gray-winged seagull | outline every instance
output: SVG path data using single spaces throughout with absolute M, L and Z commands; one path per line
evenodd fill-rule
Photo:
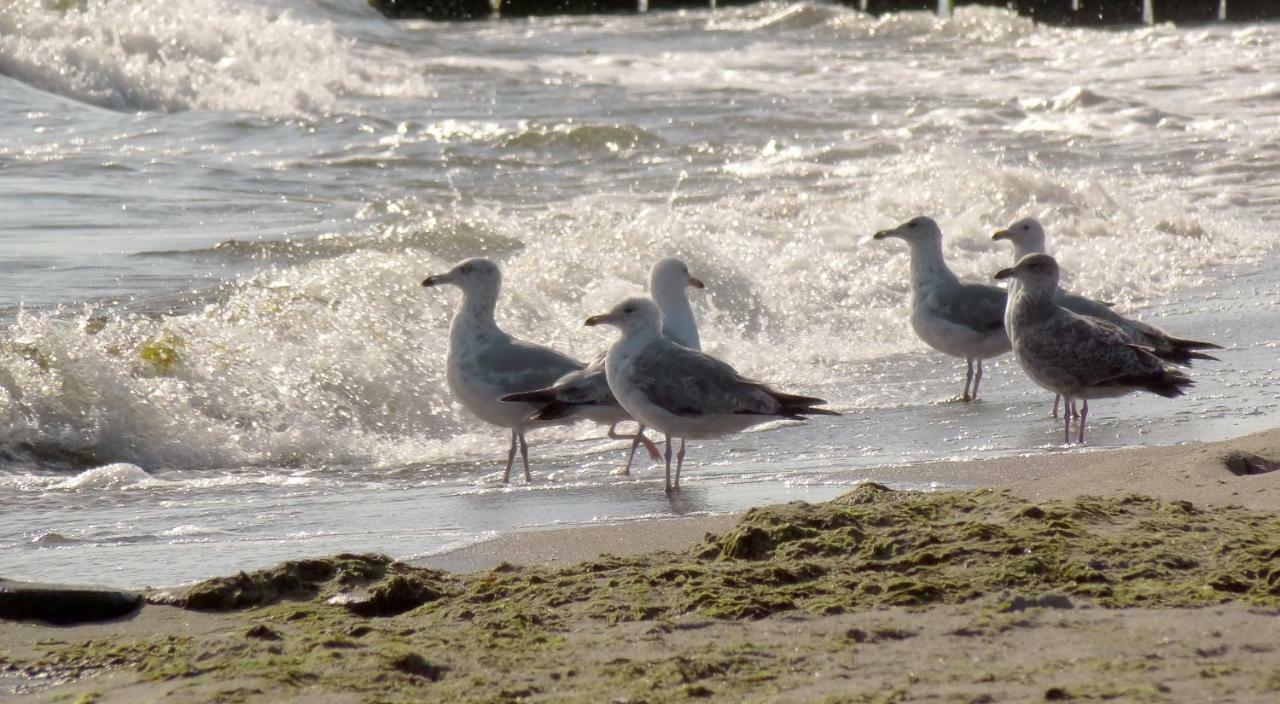
M 744 378 L 729 365 L 706 354 L 680 345 L 662 335 L 660 309 L 648 298 L 632 297 L 619 302 L 606 314 L 589 317 L 585 324 L 591 326 L 606 324 L 619 328 L 622 336 L 610 346 L 606 359 L 606 372 L 609 385 L 619 403 L 636 420 L 665 434 L 666 491 L 677 489 L 684 456 L 683 445 L 678 456 L 674 483 L 671 474 L 672 438 L 707 438 L 737 432 L 753 425 L 780 419 L 803 420 L 805 415 L 839 415 L 832 411 L 813 407 L 826 403 L 821 399 L 787 394 L 776 391 L 764 384 Z
M 941 244 L 942 232 L 935 221 L 927 217 L 917 217 L 893 229 L 877 232 L 873 239 L 899 238 L 910 246 L 912 306 L 910 319 L 913 329 L 926 344 L 946 354 L 967 359 L 967 373 L 964 389 L 959 401 L 977 400 L 982 373 L 982 361 L 1010 351 L 1010 341 L 1005 331 L 1004 314 L 1007 296 L 1003 289 L 985 284 L 961 282 L 945 263 Z
M 606 351 L 602 353 L 583 370 L 571 372 L 558 380 L 549 388 L 503 396 L 503 401 L 545 404 L 533 416 L 534 420 L 587 419 L 610 426 L 606 435 L 612 439 L 633 439 L 622 474 L 628 475 L 638 445 L 643 442 L 654 460 L 660 459 L 657 449 L 645 436 L 642 423 L 634 436 L 616 434 L 616 424 L 633 420 L 618 403 L 609 387 L 605 367 Z M 648 290 L 662 312 L 662 335 L 680 345 L 696 350 L 700 349 L 699 332 L 686 291 L 689 286 L 701 289 L 706 287 L 701 280 L 691 275 L 687 265 L 681 260 L 668 257 L 659 260 L 651 267 Z
M 452 393 L 464 407 L 487 423 L 511 429 L 511 442 L 503 481 L 508 483 L 518 444 L 523 462 L 526 481 L 530 480 L 527 443 L 524 434 L 529 427 L 554 424 L 528 418 L 539 406 L 525 403 L 504 403 L 499 399 L 511 393 L 546 386 L 570 372 L 583 369 L 583 364 L 552 349 L 517 339 L 501 330 L 496 323 L 494 315 L 501 284 L 501 273 L 495 262 L 482 258 L 472 258 L 461 262 L 444 274 L 427 277 L 421 284 L 426 287 L 450 284 L 462 289 L 463 296 L 451 322 L 447 362 L 447 383 Z

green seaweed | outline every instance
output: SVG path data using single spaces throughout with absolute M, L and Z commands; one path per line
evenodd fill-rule
M 231 635 L 207 642 L 159 638 L 124 644 L 49 642 L 44 658 L 20 665 L 34 676 L 73 678 L 95 670 L 131 668 L 143 679 L 254 677 L 298 693 L 309 688 L 356 693 L 370 701 L 503 701 L 542 696 L 548 680 L 573 691 L 577 667 L 592 667 L 597 685 L 616 697 L 633 701 L 660 701 L 768 693 L 793 667 L 773 653 L 716 647 L 649 658 L 621 658 L 592 665 L 573 650 L 574 626 L 585 620 L 650 630 L 647 639 L 662 639 L 676 628 L 698 627 L 696 618 L 744 622 L 783 613 L 828 614 L 901 606 L 918 609 L 1015 591 L 954 635 L 991 635 L 1022 627 L 1025 608 L 1070 608 L 1082 602 L 1104 607 L 1195 607 L 1237 601 L 1274 608 L 1280 601 L 1280 516 L 1233 507 L 1207 508 L 1137 496 L 1029 503 L 1003 490 L 911 494 L 865 485 L 827 504 L 792 503 L 747 511 L 733 529 L 678 553 L 602 558 L 563 568 L 501 566 L 485 573 L 455 575 L 410 567 L 380 555 L 350 555 L 286 562 L 272 569 L 209 580 L 171 599 L 191 610 L 245 610 L 248 623 Z M 1114 675 L 1091 685 L 1056 688 L 1062 696 L 1085 699 L 1160 699 L 1160 685 L 1140 683 L 1149 663 L 1137 661 L 1086 666 Z M 858 650 L 914 636 L 909 632 L 855 627 L 822 647 Z M 904 697 L 909 681 L 874 692 L 848 695 L 842 701 L 893 701 Z M 992 677 L 1027 678 L 1037 673 L 1012 670 Z M 1279 680 L 1259 674 L 1258 686 L 1265 689 Z

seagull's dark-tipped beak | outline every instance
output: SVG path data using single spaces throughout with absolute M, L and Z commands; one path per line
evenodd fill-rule
M 583 325 L 588 326 L 597 326 L 606 322 L 609 316 L 605 315 L 595 315 L 587 318 Z
M 427 276 L 422 282 L 422 287 L 432 287 L 436 286 L 439 282 L 439 276 Z
M 993 234 L 991 239 L 994 241 L 999 241 L 1011 238 L 1008 230 L 999 230 Z
M 1012 268 L 1006 268 L 1002 269 L 995 273 L 994 279 L 1000 280 L 1012 277 L 1015 275 L 1015 270 Z
M 891 237 L 896 233 L 892 230 L 883 230 L 876 232 L 873 236 L 873 240 L 882 240 Z
M 696 277 L 690 276 L 688 280 L 688 285 L 695 288 L 700 289 L 705 289 L 706 287 L 703 281 Z

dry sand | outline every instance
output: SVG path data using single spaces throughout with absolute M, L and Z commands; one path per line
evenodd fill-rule
M 792 507 L 749 512 L 735 531 L 736 517 L 677 519 L 547 531 L 507 537 L 430 559 L 429 567 L 485 571 L 502 562 L 530 566 L 462 576 L 422 572 L 415 588 L 444 594 L 420 608 L 390 617 L 363 618 L 316 599 L 215 614 L 151 605 L 126 621 L 70 628 L 0 623 L 0 700 L 88 702 L 608 701 L 959 702 L 1089 701 L 1280 702 L 1280 471 L 1237 476 L 1225 464 L 1260 470 L 1280 465 L 1280 430 L 1219 443 L 1114 451 L 1081 451 L 973 462 L 945 462 L 909 467 L 911 478 L 1010 489 L 1013 496 L 982 491 L 923 501 L 886 495 L 832 511 Z M 946 552 L 962 536 L 979 535 L 983 545 L 1034 538 L 1025 553 L 1002 547 L 986 557 L 1003 572 L 990 573 L 972 551 Z M 1030 577 L 1009 583 L 1008 570 L 1023 568 L 1048 546 L 1075 572 Z M 836 537 L 859 549 L 888 549 L 841 572 L 845 557 L 821 553 Z M 874 519 L 880 513 L 928 514 L 917 527 Z M 696 551 L 642 554 L 694 545 L 708 532 L 731 534 Z M 1080 495 L 1120 496 L 1155 496 L 1165 502 L 1076 500 Z M 856 511 L 865 533 L 830 518 Z M 634 555 L 560 568 L 601 554 Z M 889 468 L 883 479 L 901 476 L 903 468 Z M 1036 524 L 1027 534 L 1012 532 L 1024 523 Z M 1098 550 L 1097 562 L 1078 551 Z

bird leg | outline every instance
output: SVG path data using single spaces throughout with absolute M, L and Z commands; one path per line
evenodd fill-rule
M 643 443 L 652 461 L 659 461 L 662 457 L 655 444 L 644 435 L 645 426 L 639 425 L 637 432 L 633 435 L 629 434 L 620 434 L 616 432 L 616 423 L 609 425 L 607 437 L 617 440 L 630 439 L 632 441 L 627 462 L 621 474 L 629 477 L 629 472 L 637 447 Z
M 1053 418 L 1058 418 L 1058 412 L 1059 404 L 1062 398 L 1060 394 L 1055 394 L 1055 398 L 1051 414 Z
M 974 367 L 972 358 L 967 358 L 967 372 L 965 384 L 962 394 L 957 400 L 963 402 L 969 402 L 971 398 L 969 391 L 971 382 L 974 375 Z
M 1082 405 L 1078 422 L 1078 442 L 1083 445 L 1085 443 L 1086 425 L 1088 410 L 1088 403 L 1086 398 Z
M 673 490 L 671 482 L 671 458 L 672 454 L 671 441 L 671 436 L 667 433 L 665 444 L 665 468 L 666 470 L 665 479 L 666 484 L 665 491 L 670 494 Z
M 685 439 L 681 437 L 680 446 L 677 455 L 677 465 L 674 484 L 675 488 L 679 490 L 680 476 L 681 470 L 685 454 Z
M 978 389 L 983 376 L 982 358 L 978 358 L 976 365 L 976 371 L 972 394 L 972 400 L 976 401 L 978 398 Z
M 1074 402 L 1064 397 L 1066 406 L 1063 413 L 1064 425 L 1064 444 L 1070 444 L 1070 428 L 1072 413 L 1072 409 Z
M 527 483 L 531 483 L 531 478 L 528 460 L 528 450 L 527 443 L 522 430 L 517 433 L 520 444 L 520 450 L 523 463 L 524 475 Z
M 517 432 L 513 427 L 511 438 L 511 443 L 508 454 L 508 458 L 503 478 L 504 484 L 509 483 L 510 475 L 514 459 L 517 449 Z

